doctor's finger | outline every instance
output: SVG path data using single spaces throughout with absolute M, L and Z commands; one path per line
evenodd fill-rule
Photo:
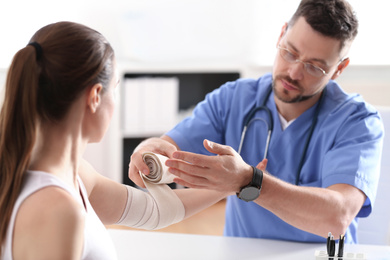
M 143 159 L 142 154 L 141 152 L 136 152 L 131 155 L 130 164 L 130 170 L 132 175 L 138 174 L 138 172 L 142 172 L 143 174 L 148 175 L 149 173 L 149 169 L 147 165 L 145 163 Z
M 181 151 L 177 151 L 173 153 L 172 157 L 175 159 L 177 159 L 188 163 L 194 165 L 201 167 L 207 167 L 213 162 L 213 158 L 216 156 L 211 156 L 199 154 L 188 152 Z
M 200 188 L 216 190 L 225 192 L 234 189 L 229 180 L 223 177 L 226 175 L 218 173 L 218 171 L 203 167 L 201 167 L 178 161 L 176 166 L 169 168 L 169 172 L 175 175 L 182 180 L 177 182 L 177 183 L 187 187 L 194 188 Z M 174 161 L 172 165 L 174 165 Z
M 140 171 L 146 175 L 149 174 L 149 169 L 147 165 L 144 162 L 142 158 L 139 154 L 136 153 L 131 156 L 131 160 L 129 164 L 129 166 L 128 177 L 136 184 L 141 187 L 145 188 L 145 186 L 139 172 L 141 172 Z
M 206 178 L 199 176 L 193 175 L 186 172 L 183 172 L 177 169 L 171 169 L 173 168 L 169 169 L 170 173 L 171 173 L 178 177 L 174 179 L 176 183 L 180 184 L 187 187 L 195 188 L 206 188 L 210 186 L 212 186 L 211 185 L 210 181 Z
M 207 167 L 199 166 L 200 165 L 190 163 L 186 161 L 174 159 L 168 159 L 165 164 L 168 168 L 169 166 L 169 170 L 172 174 L 177 175 L 177 173 L 182 173 L 194 176 L 205 178 L 207 178 L 208 174 L 207 170 L 209 169 Z
M 169 168 L 169 172 L 174 175 L 178 177 L 179 178 L 174 178 L 174 182 L 175 182 L 186 187 L 195 188 L 212 189 L 215 185 L 207 178 L 201 175 L 196 175 L 192 174 L 193 172 L 194 171 L 188 172 L 182 171 L 177 168 Z
M 185 187 L 199 189 L 211 189 L 210 186 L 204 185 L 198 185 L 191 183 L 194 181 L 190 182 L 189 182 L 177 177 L 178 178 L 174 178 L 174 182 Z
M 214 190 L 216 191 L 229 193 L 234 194 L 236 193 L 236 189 L 231 185 L 224 183 L 217 182 L 210 180 L 211 179 L 201 177 L 178 171 L 174 174 L 179 177 L 173 179 L 175 183 L 191 188 L 204 189 Z
M 135 183 L 137 185 L 143 188 L 145 188 L 144 182 L 143 181 L 139 173 L 136 169 L 130 170 L 133 166 L 129 166 L 129 170 L 128 175 L 129 179 Z

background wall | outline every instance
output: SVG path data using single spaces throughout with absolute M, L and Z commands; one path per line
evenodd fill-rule
M 161 72 L 166 71 L 239 71 L 243 77 L 257 77 L 264 73 L 270 71 L 276 50 L 275 45 L 282 26 L 291 16 L 300 0 L 163 0 L 113 0 L 109 1 L 89 0 L 69 0 L 60 2 L 47 0 L 26 1 L 9 0 L 0 2 L 0 34 L 3 38 L 0 42 L 0 86 L 4 86 L 6 71 L 15 52 L 28 43 L 29 39 L 37 29 L 49 23 L 65 20 L 83 23 L 101 32 L 111 43 L 116 51 L 120 72 L 149 71 Z M 387 0 L 350 0 L 356 11 L 360 21 L 359 34 L 350 52 L 351 60 L 350 66 L 338 79 L 347 92 L 360 92 L 366 100 L 375 105 L 390 106 L 390 52 L 387 45 L 390 37 L 386 32 L 388 21 L 385 21 L 390 4 Z M 84 156 L 102 173 L 117 181 L 121 181 L 121 143 L 122 133 L 119 113 L 120 102 L 118 99 L 118 108 L 108 132 L 101 144 L 90 144 Z

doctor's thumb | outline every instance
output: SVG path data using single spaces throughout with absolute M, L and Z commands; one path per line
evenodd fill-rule
M 231 154 L 230 147 L 228 146 L 223 145 L 210 141 L 206 139 L 205 139 L 203 143 L 205 148 L 210 152 L 215 154 L 222 155 Z
M 263 171 L 267 170 L 266 169 L 266 168 L 268 161 L 267 159 L 264 159 L 255 167 Z

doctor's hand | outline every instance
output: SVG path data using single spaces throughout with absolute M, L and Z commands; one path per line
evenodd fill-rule
M 222 192 L 227 192 L 232 195 L 237 193 L 244 186 L 251 182 L 253 174 L 253 170 L 251 166 L 245 163 L 241 157 L 232 147 L 215 143 L 204 139 L 204 146 L 208 151 L 217 155 L 218 156 L 209 156 L 181 151 L 177 151 L 173 153 L 172 159 L 168 159 L 166 162 L 170 172 L 178 177 L 174 179 L 175 182 L 187 187 L 194 188 L 210 189 Z M 266 162 L 263 161 L 257 166 L 265 168 Z
M 149 138 L 140 143 L 135 149 L 131 157 L 129 167 L 128 175 L 131 180 L 137 185 L 145 189 L 145 186 L 139 172 L 141 172 L 146 175 L 150 174 L 149 173 L 149 168 L 144 162 L 141 155 L 145 152 L 151 152 L 159 154 L 166 156 L 170 158 L 172 156 L 173 152 L 177 151 L 176 146 L 161 138 Z

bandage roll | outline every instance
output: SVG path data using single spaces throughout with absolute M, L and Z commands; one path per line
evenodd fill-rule
M 150 173 L 151 174 L 147 175 L 141 174 L 144 179 L 145 180 L 151 183 L 158 184 L 165 184 L 172 183 L 175 176 L 169 173 L 167 168 L 165 165 L 165 163 L 168 158 L 159 154 L 151 153 L 152 152 L 147 152 L 143 154 L 143 159 L 149 169 Z

